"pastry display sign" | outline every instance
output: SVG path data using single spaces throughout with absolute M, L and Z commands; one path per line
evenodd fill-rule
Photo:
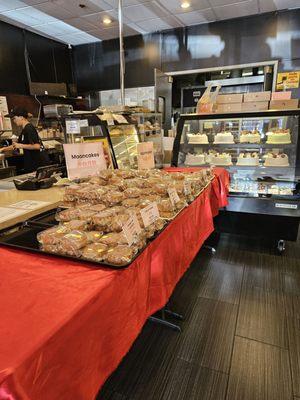
M 158 208 L 156 202 L 153 202 L 147 206 L 140 211 L 141 215 L 145 228 L 154 223 L 160 217 Z
M 80 134 L 80 129 L 81 127 L 80 122 L 82 121 L 74 119 L 72 120 L 66 120 L 66 133 L 69 134 Z
M 97 142 L 93 143 L 63 144 L 67 168 L 68 176 L 70 180 L 88 177 L 89 176 L 96 176 L 98 172 L 102 170 L 107 169 L 107 164 L 105 156 L 102 142 Z
M 154 151 L 153 142 L 145 142 L 141 143 L 137 143 L 137 149 L 138 169 L 153 169 L 155 166 L 154 155 Z
M 180 200 L 180 199 L 177 192 L 175 188 L 168 188 L 168 194 L 171 202 L 174 207 Z
M 277 81 L 276 90 L 280 91 L 281 90 L 291 89 L 295 88 L 299 88 L 300 76 L 300 71 L 289 71 L 291 72 L 286 72 L 278 73 L 277 76 Z
M 132 213 L 128 220 L 123 224 L 122 229 L 125 236 L 127 240 L 129 246 L 130 246 L 134 243 L 136 238 L 141 232 L 141 228 L 139 222 L 135 213 Z

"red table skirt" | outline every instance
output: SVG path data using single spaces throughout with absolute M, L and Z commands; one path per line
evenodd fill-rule
M 166 303 L 175 287 L 205 240 L 213 230 L 212 207 L 212 196 L 216 198 L 213 203 L 215 207 L 225 201 L 218 191 L 218 185 L 214 182 L 158 236 L 132 264 L 128 269 L 116 271 L 93 268 L 88 264 L 74 262 L 61 258 L 57 258 L 1 248 L 0 253 L 0 400 L 93 400 L 101 386 L 123 358 L 140 332 L 147 318 Z M 224 194 L 227 182 L 223 178 Z

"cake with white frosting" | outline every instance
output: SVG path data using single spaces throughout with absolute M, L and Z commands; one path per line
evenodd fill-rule
M 205 154 L 192 154 L 188 153 L 186 156 L 185 163 L 185 165 L 192 166 L 204 165 L 206 163 L 206 159 Z
M 291 137 L 290 130 L 288 129 L 276 129 L 266 133 L 267 137 L 267 144 L 290 144 L 291 142 Z
M 264 156 L 265 163 L 264 164 L 265 167 L 288 167 L 289 165 L 289 159 L 287 155 L 287 154 L 282 153 L 278 154 L 273 152 L 270 152 L 265 155 Z
M 208 144 L 208 138 L 206 134 L 196 133 L 198 134 L 188 134 L 188 143 L 191 144 Z
M 233 144 L 234 142 L 234 138 L 231 132 L 230 132 L 224 131 L 226 132 L 217 133 L 215 136 L 214 140 L 214 144 Z
M 260 133 L 256 130 L 252 131 L 243 130 L 245 131 L 241 131 L 240 136 L 240 143 L 252 143 L 250 144 L 260 143 L 261 139 Z
M 237 164 L 235 165 L 242 166 L 258 166 L 259 164 L 259 158 L 258 153 L 254 152 L 252 153 L 240 153 L 237 160 Z
M 223 153 L 211 152 L 207 155 L 206 160 L 207 162 L 213 165 L 225 166 L 229 166 L 232 165 L 232 158 L 230 154 L 228 153 Z

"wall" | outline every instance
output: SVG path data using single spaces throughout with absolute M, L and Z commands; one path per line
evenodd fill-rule
M 126 87 L 146 86 L 154 84 L 154 75 L 153 68 L 159 68 L 165 72 L 248 63 L 280 59 L 280 70 L 300 69 L 300 9 L 282 12 L 205 24 L 189 27 L 176 29 L 150 35 L 129 37 L 125 39 L 126 59 Z M 74 48 L 74 62 L 79 92 L 114 89 L 119 87 L 119 56 L 117 39 L 89 45 L 81 45 Z
M 50 83 L 63 82 L 70 83 L 73 81 L 72 76 L 71 59 L 67 45 L 49 39 L 0 21 L 0 92 L 4 93 L 29 94 L 28 82 L 26 70 L 25 55 L 25 45 L 27 46 L 29 71 L 31 76 L 31 80 L 35 82 L 52 82 Z

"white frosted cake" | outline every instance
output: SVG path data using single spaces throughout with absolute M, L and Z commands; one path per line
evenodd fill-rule
M 227 166 L 232 165 L 232 158 L 230 154 L 228 153 L 210 153 L 207 157 L 206 159 L 208 163 L 215 165 L 223 166 Z
M 185 165 L 190 165 L 190 166 L 194 165 L 194 166 L 198 165 L 202 165 L 206 163 L 205 159 L 205 155 L 203 154 L 196 154 L 196 155 L 188 153 L 186 156 L 185 163 Z
M 252 144 L 256 143 L 260 143 L 261 137 L 259 131 L 241 131 L 240 136 L 240 143 L 252 143 Z
M 214 139 L 214 143 L 217 144 L 224 144 L 222 143 L 229 144 L 233 144 L 234 142 L 234 138 L 231 132 L 223 132 L 216 134 Z
M 244 166 L 258 166 L 259 164 L 259 158 L 258 153 L 254 152 L 255 153 L 240 153 L 237 160 L 237 164 L 235 165 Z
M 206 134 L 202 134 L 198 133 L 199 134 L 188 134 L 188 143 L 191 144 L 208 144 L 208 138 Z
M 291 138 L 290 131 L 289 129 L 283 130 L 285 129 L 277 129 L 266 133 L 267 137 L 267 142 L 265 143 L 272 144 L 287 144 L 291 143 Z
M 288 167 L 289 165 L 289 160 L 287 155 L 283 153 L 279 154 L 278 154 L 270 152 L 264 156 L 265 161 L 264 166 L 267 167 Z

